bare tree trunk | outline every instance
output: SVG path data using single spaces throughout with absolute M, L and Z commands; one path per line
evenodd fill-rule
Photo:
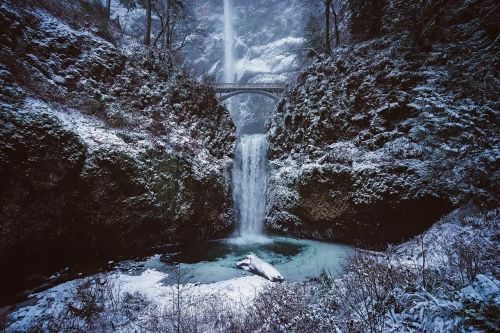
M 325 48 L 324 52 L 329 55 L 331 54 L 330 35 L 330 7 L 332 0 L 323 0 L 325 5 Z
M 174 28 L 171 28 L 170 17 L 170 11 L 167 16 L 167 22 L 166 27 L 167 25 L 166 36 L 166 45 L 167 49 L 170 49 L 171 47 L 171 30 Z
M 422 284 L 425 289 L 426 281 L 425 270 L 426 260 L 426 256 L 424 242 L 424 234 L 421 234 L 421 242 L 422 260 Z
M 151 22 L 152 0 L 147 0 L 147 4 L 146 23 L 146 28 L 145 37 L 144 41 L 145 45 L 149 46 L 150 45 L 151 31 Z
M 337 48 L 340 44 L 340 34 L 338 24 L 338 16 L 336 12 L 332 0 L 331 7 L 334 18 L 334 25 L 336 42 L 336 46 Z
M 111 13 L 111 0 L 107 0 L 106 11 L 107 9 L 107 17 L 109 20 Z
M 164 23 L 164 20 L 162 16 L 159 16 L 161 29 L 158 33 L 153 42 L 153 47 L 156 47 L 159 40 L 164 40 L 164 37 L 166 26 Z M 162 42 L 162 46 L 163 48 L 163 44 Z

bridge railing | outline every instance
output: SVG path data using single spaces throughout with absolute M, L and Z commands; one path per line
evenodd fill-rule
M 248 89 L 249 90 L 280 90 L 280 91 L 285 89 L 285 85 L 281 83 L 246 83 L 242 84 L 238 83 L 218 83 L 214 85 L 216 90 L 244 90 Z

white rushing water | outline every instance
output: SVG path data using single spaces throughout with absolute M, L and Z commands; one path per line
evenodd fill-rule
M 267 177 L 268 173 L 267 166 L 267 148 L 268 146 L 265 134 L 253 134 L 241 137 L 238 144 L 233 169 L 233 193 L 237 216 L 239 222 L 238 235 L 245 241 L 261 241 L 264 239 L 262 235 L 266 208 L 266 199 Z
M 265 217 L 266 203 L 267 171 L 267 142 L 265 134 L 253 134 L 249 135 L 243 135 L 238 142 L 232 173 L 234 206 L 238 223 L 237 235 L 238 237 L 235 242 L 243 243 L 266 242 L 268 239 L 262 236 L 263 232 L 263 222 Z M 226 83 L 230 83 L 235 82 L 234 31 L 233 0 L 224 0 L 224 79 Z M 230 111 L 232 106 L 229 102 L 227 106 Z
M 234 82 L 235 67 L 234 50 L 234 27 L 233 4 L 233 0 L 224 0 L 224 80 L 226 83 L 230 83 Z

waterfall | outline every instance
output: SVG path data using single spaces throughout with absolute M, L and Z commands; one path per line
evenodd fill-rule
M 239 225 L 238 232 L 242 239 L 246 241 L 259 241 L 264 238 L 262 235 L 264 227 L 263 222 L 265 217 L 266 207 L 267 167 L 267 142 L 265 134 L 254 134 L 241 137 L 237 146 L 236 157 L 232 172 L 233 180 L 233 194 Z
M 233 166 L 232 174 L 234 206 L 238 223 L 237 236 L 239 236 L 236 241 L 242 243 L 265 242 L 269 240 L 262 236 L 264 228 L 263 223 L 265 218 L 266 208 L 267 164 L 267 142 L 265 134 L 251 134 L 240 136 L 236 149 L 236 155 Z M 233 22 L 233 0 L 224 0 L 224 81 L 227 83 L 235 82 L 235 69 L 234 42 L 235 36 Z M 233 106 L 229 102 L 227 106 L 231 113 Z M 232 117 L 237 120 L 238 117 Z
M 224 0 L 224 80 L 226 83 L 230 83 L 234 82 L 235 67 L 234 54 L 234 33 L 233 10 L 233 0 Z

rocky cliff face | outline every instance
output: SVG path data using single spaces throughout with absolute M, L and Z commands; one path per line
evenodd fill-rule
M 271 169 L 267 226 L 273 231 L 317 238 L 340 240 L 360 240 L 380 243 L 397 241 L 421 231 L 450 209 L 471 200 L 492 206 L 498 206 L 499 172 L 499 135 L 498 74 L 496 60 L 498 56 L 498 31 L 493 22 L 498 21 L 498 12 L 493 1 L 479 2 L 433 3 L 436 8 L 423 10 L 414 3 L 390 0 L 384 10 L 382 36 L 347 47 L 336 49 L 332 57 L 318 60 L 308 67 L 286 94 L 269 126 Z M 425 29 L 416 22 L 410 27 L 407 22 L 419 9 L 428 20 Z M 436 17 L 440 24 L 431 26 Z
M 184 240 L 204 239 L 221 236 L 231 229 L 233 221 L 230 189 L 225 175 L 233 153 L 234 126 L 226 109 L 218 104 L 210 85 L 190 80 L 188 76 L 168 69 L 168 63 L 160 53 L 141 51 L 142 47 L 121 48 L 119 38 L 113 44 L 95 35 L 98 28 L 85 18 L 69 24 L 60 17 L 77 17 L 84 12 L 73 1 L 45 8 L 4 0 L 0 5 L 0 109 L 0 261 L 2 265 L 2 277 L 14 278 L 25 270 L 46 270 L 48 259 L 55 264 L 87 260 L 91 257 L 124 253 L 162 243 Z

